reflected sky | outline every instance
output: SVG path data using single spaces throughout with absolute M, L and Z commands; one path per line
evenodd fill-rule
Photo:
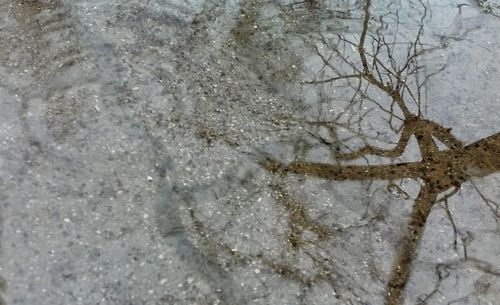
M 124 1 L 120 2 L 47 0 L 33 1 L 10 0 L 0 3 L 0 38 L 6 45 L 0 52 L 0 174 L 1 252 L 1 291 L 7 304 L 392 304 L 494 304 L 499 296 L 500 257 L 498 220 L 500 143 L 497 125 L 500 108 L 498 33 L 500 29 L 499 4 L 494 1 L 281 1 Z

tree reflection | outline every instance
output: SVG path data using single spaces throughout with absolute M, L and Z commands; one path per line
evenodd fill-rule
M 343 90 L 352 92 L 348 108 L 353 109 L 363 103 L 371 102 L 388 115 L 388 127 L 399 133 L 399 140 L 393 148 L 385 149 L 367 144 L 360 149 L 349 152 L 334 154 L 338 164 L 316 163 L 297 161 L 286 164 L 268 156 L 259 162 L 266 170 L 280 175 L 295 174 L 332 180 L 393 180 L 409 178 L 421 182 L 421 187 L 413 206 L 407 228 L 407 232 L 397 253 L 387 284 L 385 304 L 390 305 L 400 305 L 404 303 L 403 292 L 411 275 L 412 267 L 427 220 L 434 205 L 439 202 L 444 202 L 447 208 L 447 200 L 459 191 L 462 184 L 472 178 L 484 177 L 500 170 L 500 133 L 479 140 L 467 146 L 451 134 L 451 130 L 424 118 L 422 111 L 424 96 L 423 90 L 428 79 L 433 73 L 424 75 L 422 71 L 424 66 L 421 62 L 422 55 L 437 48 L 423 44 L 422 38 L 424 22 L 427 12 L 426 5 L 420 1 L 420 17 L 415 38 L 409 43 L 397 42 L 400 18 L 397 14 L 392 15 L 396 33 L 392 39 L 385 35 L 388 25 L 380 15 L 378 23 L 371 12 L 372 4 L 370 0 L 365 0 L 363 7 L 362 29 L 358 39 L 337 34 L 335 38 L 319 35 L 321 51 L 316 40 L 312 44 L 329 75 L 304 83 L 311 85 L 342 83 Z M 388 158 L 401 157 L 413 135 L 417 141 L 422 158 L 420 162 L 409 162 L 386 165 L 342 165 L 340 161 L 352 160 L 372 155 Z M 480 194 L 497 219 L 500 218 L 499 207 L 497 203 Z M 334 132 L 336 121 L 329 122 L 313 122 L 317 125 L 324 125 Z M 436 140 L 442 143 L 447 148 L 440 150 Z M 454 224 L 451 213 L 447 210 L 450 221 Z M 439 67 L 434 73 L 439 72 L 443 67 Z M 358 113 L 360 122 L 364 118 Z M 378 24 L 378 28 L 373 28 L 373 24 Z M 327 140 L 318 136 L 323 142 Z M 329 55 L 323 50 L 329 50 Z

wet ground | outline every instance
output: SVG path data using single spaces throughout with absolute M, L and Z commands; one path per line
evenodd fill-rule
M 6 304 L 319 304 L 400 305 L 419 304 L 498 304 L 500 293 L 500 86 L 500 2 L 496 1 L 266 1 L 132 1 L 0 0 L 0 277 L 0 290 Z

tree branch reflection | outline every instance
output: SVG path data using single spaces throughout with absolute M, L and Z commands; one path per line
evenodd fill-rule
M 338 34 L 335 42 L 330 38 L 320 37 L 318 41 L 332 53 L 327 57 L 317 47 L 317 40 L 312 43 L 324 66 L 328 67 L 331 75 L 324 78 L 303 82 L 307 85 L 320 85 L 342 82 L 344 88 L 351 88 L 353 93 L 349 106 L 366 101 L 374 103 L 390 115 L 389 127 L 393 129 L 393 120 L 400 120 L 399 140 L 391 150 L 368 145 L 356 151 L 334 154 L 338 164 L 332 164 L 297 161 L 286 164 L 267 156 L 260 161 L 261 166 L 270 172 L 284 176 L 292 174 L 339 181 L 344 180 L 383 180 L 412 179 L 421 182 L 419 194 L 415 200 L 407 227 L 407 232 L 399 248 L 387 283 L 385 305 L 401 305 L 404 301 L 403 294 L 412 272 L 412 268 L 427 220 L 435 204 L 446 201 L 458 191 L 463 183 L 472 179 L 485 177 L 500 170 L 500 132 L 467 145 L 452 135 L 451 130 L 435 122 L 423 118 L 422 103 L 424 94 L 422 91 L 429 77 L 441 70 L 426 75 L 422 75 L 423 64 L 420 63 L 422 55 L 438 47 L 427 47 L 422 41 L 424 22 L 427 12 L 427 6 L 420 1 L 420 17 L 414 41 L 401 45 L 406 46 L 406 54 L 402 62 L 398 60 L 403 52 L 395 34 L 393 40 L 383 35 L 384 19 L 380 16 L 379 28 L 372 30 L 371 25 L 375 23 L 371 12 L 372 6 L 371 0 L 365 0 L 363 7 L 363 17 L 361 33 L 358 40 Z M 406 162 L 387 165 L 343 165 L 338 162 L 357 159 L 372 155 L 388 158 L 400 157 L 405 150 L 412 135 L 416 138 L 422 159 L 418 162 Z M 481 197 L 498 219 L 498 205 L 481 194 Z M 389 108 L 369 94 L 385 96 L 389 102 Z M 444 144 L 447 150 L 439 150 L 436 140 Z M 451 189 L 453 191 L 438 200 L 439 195 Z M 397 24 L 396 33 L 399 25 L 399 17 L 396 13 L 393 17 Z M 451 220 L 451 213 L 447 213 Z

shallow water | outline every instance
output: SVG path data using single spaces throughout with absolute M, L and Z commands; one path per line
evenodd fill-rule
M 127 1 L 5 0 L 0 3 L 0 122 L 0 277 L 0 289 L 6 304 L 495 304 L 500 296 L 500 195 L 499 90 L 500 4 L 494 1 L 282 1 Z

